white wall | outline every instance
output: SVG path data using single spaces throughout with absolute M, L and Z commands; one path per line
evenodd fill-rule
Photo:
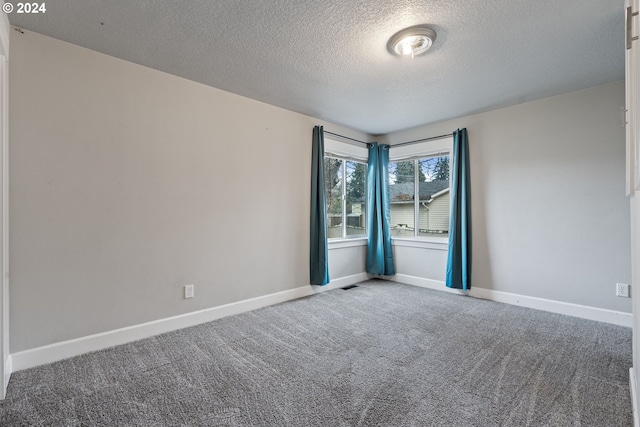
M 635 278 L 631 292 L 633 311 L 633 368 L 630 379 L 630 386 L 632 387 L 632 399 L 635 398 L 634 407 L 634 411 L 637 411 L 640 406 L 640 396 L 637 389 L 633 389 L 638 386 L 638 373 L 640 369 L 640 315 L 638 315 L 640 308 L 640 279 L 640 247 L 640 195 L 637 193 L 631 197 L 631 217 L 632 263 L 632 276 Z M 634 414 L 636 420 L 639 414 Z M 636 392 L 634 397 L 633 392 Z
M 364 274 L 366 265 L 366 241 L 362 241 L 360 245 L 355 246 L 339 247 L 330 243 L 329 246 L 329 274 L 332 284 L 342 278 Z
M 9 380 L 11 369 L 9 334 L 9 278 L 8 261 L 9 257 L 8 248 L 8 124 L 8 70 L 9 44 L 9 22 L 6 13 L 0 16 L 0 137 L 0 257 L 0 399 L 4 399 Z
M 309 196 L 312 128 L 318 120 L 143 67 L 26 31 L 22 34 L 12 31 L 10 186 L 12 223 L 10 228 L 11 272 L 11 353 L 307 285 L 309 281 Z M 324 122 L 325 129 L 367 141 L 367 135 Z M 196 298 L 183 300 L 182 286 L 194 282 Z M 361 268 L 335 264 L 333 274 L 346 274 Z
M 493 111 L 390 134 L 382 140 L 391 144 L 449 133 L 458 128 L 467 127 L 469 135 L 471 170 L 473 245 L 472 285 L 481 288 L 625 312 L 631 312 L 631 300 L 615 296 L 615 282 L 631 283 L 629 202 L 625 195 L 625 131 L 621 124 L 620 107 L 624 106 L 624 82 L 618 82 Z M 397 272 L 435 280 L 443 280 L 447 253 L 395 246 Z
M 403 275 L 440 282 L 442 289 L 444 289 L 444 285 L 448 252 L 448 244 L 444 238 L 440 242 L 416 243 L 405 240 L 393 240 L 393 247 L 394 259 L 398 281 L 403 281 Z

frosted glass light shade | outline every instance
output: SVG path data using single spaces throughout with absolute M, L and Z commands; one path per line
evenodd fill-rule
M 397 56 L 409 56 L 414 57 L 423 54 L 429 50 L 436 38 L 436 33 L 431 29 L 422 25 L 407 28 L 395 34 L 390 38 L 387 46 L 390 53 L 391 53 Z

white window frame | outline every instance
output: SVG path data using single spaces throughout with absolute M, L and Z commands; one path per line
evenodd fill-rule
M 411 160 L 415 162 L 416 160 L 447 155 L 450 157 L 450 175 L 452 171 L 452 162 L 453 136 L 446 138 L 403 146 L 395 148 L 391 144 L 389 162 L 392 163 Z M 414 226 L 414 237 L 392 237 L 392 242 L 398 242 L 393 245 L 406 246 L 413 246 L 417 245 L 420 247 L 431 248 L 435 245 L 440 246 L 444 245 L 448 246 L 448 236 L 418 236 L 418 227 Z M 414 166 L 414 195 L 419 194 L 418 169 Z M 414 225 L 419 221 L 419 204 L 414 201 Z
M 357 145 L 338 141 L 331 139 L 325 137 L 325 149 L 324 158 L 328 157 L 341 160 L 344 162 L 349 161 L 364 163 L 366 166 L 368 162 L 368 150 L 366 146 L 362 144 Z M 329 249 L 334 249 L 355 246 L 359 246 L 366 245 L 368 237 L 369 230 L 365 228 L 365 235 L 350 236 L 346 236 L 346 164 L 343 169 L 342 196 L 342 212 L 343 218 L 342 237 L 332 238 L 328 239 L 329 245 Z M 368 204 L 365 203 L 365 219 L 369 208 Z

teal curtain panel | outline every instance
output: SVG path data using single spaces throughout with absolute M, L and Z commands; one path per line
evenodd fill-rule
M 471 289 L 471 201 L 468 144 L 467 129 L 456 130 L 453 134 L 454 140 L 452 158 L 451 204 L 448 255 L 446 275 L 446 287 L 467 290 Z
M 322 126 L 315 126 L 313 130 L 312 145 L 311 190 L 310 231 L 310 285 L 327 285 L 330 281 L 328 263 L 328 253 L 327 230 L 325 175 L 324 162 L 324 135 Z
M 366 216 L 368 235 L 366 258 L 366 272 L 371 274 L 389 276 L 395 274 L 394 262 L 391 242 L 389 178 L 388 170 L 389 156 L 389 146 L 372 143 L 369 147 L 367 174 L 367 204 L 368 208 Z

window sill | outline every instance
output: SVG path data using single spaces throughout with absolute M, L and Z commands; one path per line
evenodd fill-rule
M 337 249 L 361 246 L 366 246 L 368 237 L 358 237 L 356 238 L 347 238 L 333 239 L 328 241 L 328 250 Z
M 392 243 L 394 246 L 409 247 L 439 250 L 448 251 L 448 238 L 440 237 L 442 238 L 425 237 L 427 238 L 396 238 L 392 238 Z

